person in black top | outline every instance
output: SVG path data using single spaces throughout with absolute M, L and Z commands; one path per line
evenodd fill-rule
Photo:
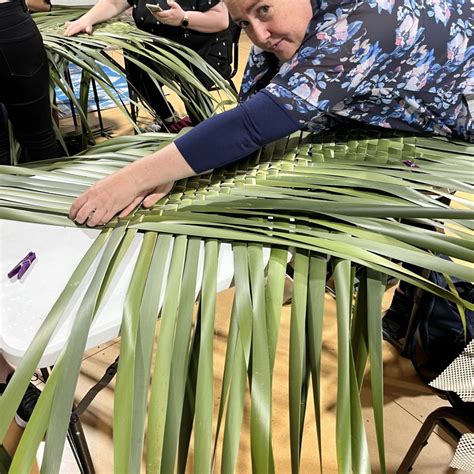
M 134 21 L 139 29 L 177 42 L 194 50 L 225 78 L 229 77 L 231 69 L 230 64 L 231 38 L 229 30 L 229 18 L 226 6 L 219 0 L 179 0 L 179 2 L 168 1 L 169 8 L 161 12 L 150 13 L 145 3 L 154 3 L 155 0 L 100 0 L 97 4 L 78 20 L 66 23 L 64 34 L 70 36 L 84 32 L 91 34 L 93 25 L 113 18 L 132 6 Z M 175 117 L 172 107 L 156 89 L 155 85 L 147 73 L 128 62 L 127 67 L 130 81 L 152 107 L 163 122 L 170 124 L 171 131 L 177 130 L 172 128 Z M 196 69 L 196 76 L 209 90 L 213 84 L 202 72 Z
M 25 0 L 0 0 L 0 161 L 1 165 L 11 165 L 8 120 L 11 122 L 14 135 L 22 147 L 19 163 L 59 157 L 61 153 L 56 141 L 51 114 L 48 62 L 41 35 L 27 8 Z

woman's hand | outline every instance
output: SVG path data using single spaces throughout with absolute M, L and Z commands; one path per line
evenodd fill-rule
M 70 37 L 84 32 L 88 34 L 92 34 L 93 27 L 93 23 L 88 19 L 84 17 L 82 17 L 74 21 L 65 22 L 64 36 Z
M 163 24 L 170 26 L 180 26 L 185 16 L 185 12 L 178 3 L 168 0 L 169 10 L 160 11 L 154 11 L 153 14 L 158 21 Z
M 184 11 L 179 4 L 172 0 L 168 0 L 169 9 L 162 12 L 152 12 L 156 19 L 162 24 L 180 27 L 185 17 L 188 19 L 188 28 L 199 32 L 208 33 L 215 33 L 226 29 L 229 24 L 229 17 L 227 9 L 223 2 L 219 3 L 205 12 L 196 11 L 192 10 L 188 11 Z
M 81 17 L 74 21 L 69 21 L 65 23 L 64 36 L 73 36 L 82 33 L 92 34 L 93 29 L 93 25 L 109 20 L 122 13 L 130 7 L 127 0 L 99 0 L 90 10 Z
M 147 208 L 152 206 L 170 191 L 175 181 L 186 177 L 195 176 L 195 172 L 189 165 L 174 143 L 171 143 L 152 154 L 137 160 L 109 176 L 98 181 L 74 201 L 70 209 L 69 217 L 80 224 L 86 223 L 90 227 L 107 223 L 116 215 L 124 217 L 140 204 Z
M 75 200 L 70 208 L 69 217 L 73 220 L 80 224 L 85 224 L 91 227 L 105 224 L 111 220 L 118 212 L 118 217 L 125 217 L 137 206 L 141 203 L 146 208 L 153 206 L 157 201 L 169 193 L 174 183 L 167 183 L 145 191 L 137 191 L 137 186 L 131 168 L 125 168 L 97 182 Z

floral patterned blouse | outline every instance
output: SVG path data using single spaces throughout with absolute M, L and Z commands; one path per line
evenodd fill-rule
M 242 102 L 262 88 L 305 129 L 316 131 L 327 127 L 331 122 L 346 118 L 376 126 L 422 133 L 431 133 L 473 140 L 473 122 L 465 95 L 474 94 L 472 2 L 466 0 L 312 0 L 314 14 L 301 47 L 290 61 L 280 64 L 274 55 L 255 47 L 251 51 L 240 94 Z

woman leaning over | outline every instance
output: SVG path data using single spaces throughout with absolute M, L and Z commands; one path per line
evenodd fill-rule
M 472 27 L 469 22 L 469 3 L 455 0 L 444 2 L 442 10 L 435 2 L 408 0 L 227 0 L 226 4 L 233 20 L 244 29 L 254 45 L 250 55 L 240 94 L 240 105 L 202 123 L 160 151 L 139 160 L 95 184 L 75 200 L 70 209 L 70 217 L 78 222 L 93 226 L 106 223 L 115 215 L 124 216 L 140 203 L 147 208 L 170 190 L 174 181 L 237 161 L 263 145 L 298 130 L 320 131 L 345 121 L 357 122 L 416 133 L 434 134 L 473 140 L 473 122 L 465 96 L 473 93 L 473 60 Z

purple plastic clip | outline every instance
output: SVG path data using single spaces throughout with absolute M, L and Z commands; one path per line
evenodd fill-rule
M 8 274 L 8 278 L 13 278 L 16 274 L 18 279 L 21 279 L 36 258 L 36 254 L 33 252 L 29 252 Z
M 409 167 L 415 168 L 419 168 L 419 167 L 416 163 L 411 160 L 406 160 L 402 162 L 404 163 L 404 164 Z

